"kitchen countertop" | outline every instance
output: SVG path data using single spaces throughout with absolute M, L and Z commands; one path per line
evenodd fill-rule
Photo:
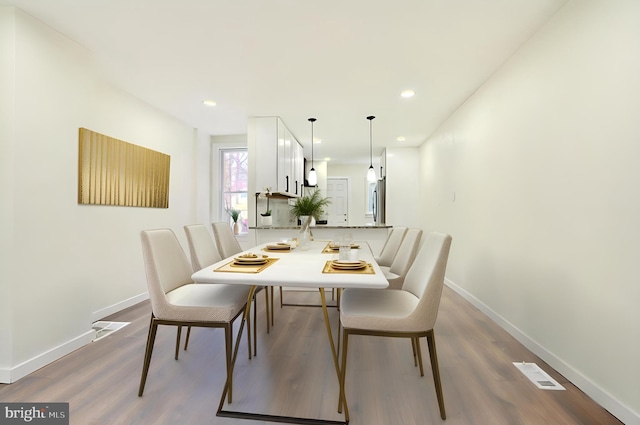
M 354 226 L 344 225 L 340 226 L 320 225 L 312 226 L 312 230 L 317 229 L 386 229 L 391 228 L 394 226 L 386 225 L 364 225 Z M 255 227 L 249 227 L 249 229 L 258 230 L 281 230 L 300 229 L 300 226 L 257 226 Z

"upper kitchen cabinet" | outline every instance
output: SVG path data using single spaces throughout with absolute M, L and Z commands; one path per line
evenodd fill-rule
M 278 192 L 287 196 L 295 197 L 301 195 L 304 182 L 304 163 L 303 150 L 301 145 L 279 117 L 250 117 L 248 123 L 248 143 L 250 158 L 253 154 L 254 161 L 250 161 L 253 165 L 255 187 L 256 191 L 262 191 L 268 187 L 274 192 Z

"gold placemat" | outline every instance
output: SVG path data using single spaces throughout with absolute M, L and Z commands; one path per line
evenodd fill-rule
M 261 249 L 263 250 L 262 251 L 268 252 L 279 253 L 289 253 L 293 250 L 291 248 L 287 249 L 270 249 L 266 247 L 265 247 Z
M 323 273 L 335 273 L 358 274 L 376 274 L 372 264 L 368 263 L 365 267 L 361 269 L 353 270 L 337 269 L 332 267 L 332 262 L 330 259 L 328 262 L 327 260 L 323 269 Z
M 332 242 L 329 242 L 324 248 L 322 251 L 322 253 L 326 253 L 335 254 L 339 252 L 339 248 L 332 248 L 331 246 Z M 351 244 L 351 248 L 354 249 L 359 249 L 361 245 L 357 244 Z
M 339 250 L 340 249 L 336 248 L 335 249 L 331 247 L 331 242 L 330 242 L 323 248 L 322 253 L 326 253 L 335 254 L 339 252 Z
M 251 273 L 258 273 L 265 269 L 271 265 L 279 259 L 277 258 L 268 258 L 267 263 L 263 264 L 255 265 L 240 265 L 234 264 L 233 260 L 221 266 L 214 270 L 214 272 L 228 272 Z

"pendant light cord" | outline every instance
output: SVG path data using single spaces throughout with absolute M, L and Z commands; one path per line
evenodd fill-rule
M 313 129 L 314 123 L 316 120 L 316 118 L 310 118 L 307 120 L 311 122 L 311 138 L 312 156 L 312 170 L 314 167 L 314 148 L 313 143 L 314 145 L 313 134 Z
M 370 167 L 372 167 L 372 120 L 376 117 L 374 116 L 368 116 L 367 118 L 370 122 Z

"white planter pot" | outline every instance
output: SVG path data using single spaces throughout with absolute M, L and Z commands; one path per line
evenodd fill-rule
M 272 216 L 261 216 L 261 224 L 264 226 L 271 226 L 272 224 Z

